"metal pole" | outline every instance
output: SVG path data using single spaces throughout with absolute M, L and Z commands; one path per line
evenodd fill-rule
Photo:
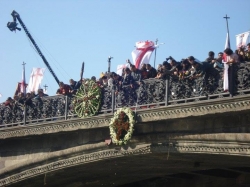
M 84 63 L 83 61 L 81 70 L 80 75 L 80 82 L 82 82 L 84 70 Z
M 67 120 L 68 110 L 68 96 L 65 96 L 65 120 Z
M 113 84 L 112 89 L 112 113 L 114 113 L 115 107 L 115 88 Z
M 26 104 L 24 104 L 24 125 L 26 125 Z
M 154 67 L 155 69 L 156 56 L 157 47 L 156 49 L 155 47 L 155 52 L 154 63 Z M 158 39 L 156 39 L 155 44 L 156 46 L 158 42 Z
M 165 106 L 168 106 L 168 99 L 169 85 L 169 76 L 168 76 L 165 81 Z
M 109 56 L 108 59 L 108 73 L 110 73 L 111 60 L 113 57 Z
M 231 64 L 229 67 L 229 71 L 228 69 L 229 73 L 229 89 L 230 97 L 233 97 L 234 94 L 235 82 L 234 83 L 235 73 L 236 69 L 234 64 Z

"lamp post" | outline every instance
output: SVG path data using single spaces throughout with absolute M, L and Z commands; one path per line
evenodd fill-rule
M 110 73 L 111 60 L 113 57 L 109 56 L 108 59 L 108 73 Z

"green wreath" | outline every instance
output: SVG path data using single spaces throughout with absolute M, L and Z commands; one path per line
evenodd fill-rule
M 127 142 L 131 139 L 133 131 L 134 131 L 134 123 L 135 125 L 134 115 L 133 111 L 129 108 L 120 108 L 122 109 L 118 109 L 114 114 L 114 117 L 112 118 L 110 123 L 109 126 L 111 138 L 113 143 L 120 145 L 127 144 Z
M 73 102 L 74 108 L 74 110 L 78 116 L 82 118 L 95 115 L 99 110 L 101 103 L 101 90 L 97 83 L 91 80 L 89 80 L 85 81 L 78 90 L 76 94 Z

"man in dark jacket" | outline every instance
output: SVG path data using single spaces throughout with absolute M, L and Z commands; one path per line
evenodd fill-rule
M 69 81 L 71 89 L 70 92 L 73 94 L 75 94 L 80 87 L 81 86 L 81 82 L 79 80 L 78 82 L 72 79 L 69 80 Z
M 132 89 L 133 87 L 134 80 L 131 74 L 131 72 L 129 68 L 126 68 L 125 71 L 125 75 L 123 77 L 122 84 L 123 86 L 130 85 Z
M 134 81 L 139 81 L 140 83 L 141 79 L 141 71 L 134 66 L 136 65 L 130 65 L 131 75 L 132 76 Z
M 155 68 L 153 68 L 150 64 L 146 64 L 146 68 L 148 72 L 148 78 L 155 78 L 157 76 L 157 72 Z

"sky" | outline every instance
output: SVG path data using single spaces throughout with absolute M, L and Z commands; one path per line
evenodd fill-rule
M 226 21 L 223 17 L 228 16 L 229 32 L 232 50 L 236 50 L 236 35 L 250 30 L 250 0 L 244 0 L 123 0 L 48 0 L 0 0 L 0 95 L 0 103 L 5 101 L 8 96 L 13 97 L 18 82 L 22 81 L 22 63 L 25 62 L 26 82 L 28 82 L 33 67 L 46 68 L 45 64 L 36 51 L 23 30 L 12 33 L 6 26 L 12 19 L 11 13 L 14 9 L 20 16 L 59 80 L 69 85 L 69 79 L 79 80 L 82 62 L 85 63 L 83 78 L 89 78 L 94 75 L 99 79 L 101 72 L 108 71 L 108 57 L 112 55 L 111 70 L 116 72 L 117 65 L 125 64 L 127 59 L 132 60 L 131 52 L 135 49 L 135 43 L 139 41 L 154 41 L 158 38 L 158 43 L 164 43 L 151 55 L 150 65 L 159 65 L 170 55 L 178 61 L 191 55 L 202 61 L 206 59 L 209 51 L 220 52 L 224 50 L 227 30 Z M 47 95 L 55 95 L 58 85 L 47 68 L 42 82 L 42 86 L 48 85 Z

